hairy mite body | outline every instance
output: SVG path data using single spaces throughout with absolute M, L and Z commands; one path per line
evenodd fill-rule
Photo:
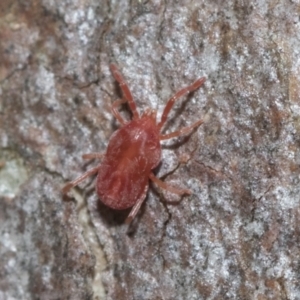
M 112 136 L 110 140 L 105 154 L 93 153 L 84 155 L 83 158 L 89 159 L 94 158 L 99 158 L 103 160 L 100 165 L 88 171 L 78 178 L 66 184 L 62 193 L 66 193 L 72 188 L 91 175 L 98 173 L 97 180 L 96 189 L 100 199 L 104 204 L 114 209 L 120 210 L 133 207 L 127 219 L 128 224 L 134 218 L 138 211 L 146 196 L 150 179 L 159 186 L 173 193 L 181 195 L 192 193 L 186 189 L 178 189 L 168 185 L 156 177 L 152 171 L 159 163 L 161 159 L 161 150 L 160 141 L 189 133 L 195 128 L 203 123 L 202 119 L 196 122 L 175 132 L 163 135 L 160 132 L 175 101 L 184 95 L 200 87 L 206 79 L 202 77 L 188 87 L 184 88 L 178 92 L 168 101 L 161 118 L 160 122 L 156 122 L 156 111 L 148 109 L 140 116 L 130 91 L 121 74 L 118 70 L 116 66 L 112 63 L 111 68 L 112 73 L 122 90 L 124 98 L 113 103 L 112 112 L 116 118 L 122 125 Z M 133 120 L 127 122 L 122 117 L 116 108 L 125 102 L 127 102 L 133 114 Z
M 150 172 L 159 164 L 161 157 L 161 150 L 160 146 L 159 133 L 156 127 L 155 121 L 148 115 L 144 115 L 140 119 L 131 121 L 122 127 L 113 134 L 110 140 L 105 157 L 98 171 L 97 184 L 97 192 L 102 202 L 108 206 L 115 209 L 125 209 L 131 207 L 144 195 L 147 190 Z

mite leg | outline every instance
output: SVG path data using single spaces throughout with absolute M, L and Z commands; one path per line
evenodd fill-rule
M 116 101 L 112 104 L 112 112 L 115 118 L 123 125 L 127 124 L 126 123 L 126 122 L 120 114 L 118 110 L 117 111 L 117 107 L 124 103 L 128 102 L 127 101 L 126 99 L 120 99 Z
M 99 166 L 96 166 L 98 167 L 93 168 L 90 170 L 89 170 L 82 175 L 76 179 L 70 182 L 69 182 L 63 187 L 62 192 L 64 194 L 66 194 L 69 190 L 77 185 L 81 182 L 88 177 L 89 177 L 93 175 L 98 172 L 99 168 Z
M 169 99 L 165 107 L 162 115 L 161 120 L 158 125 L 158 126 L 160 130 L 165 123 L 167 119 L 169 113 L 175 102 L 176 101 L 181 97 L 195 90 L 201 86 L 204 83 L 205 79 L 204 77 L 199 79 L 189 86 L 186 87 L 177 92 L 174 96 Z
M 169 185 L 159 179 L 152 173 L 150 173 L 149 177 L 155 184 L 161 188 L 166 190 L 170 192 L 175 194 L 182 195 L 186 194 L 189 195 L 193 193 L 190 190 L 186 189 L 179 189 Z
M 133 114 L 133 119 L 138 119 L 139 117 L 138 111 L 132 95 L 129 88 L 122 75 L 117 68 L 118 67 L 114 64 L 111 64 L 110 67 L 112 74 L 117 82 L 118 82 L 122 91 L 124 97 L 128 102 L 128 104 Z
M 203 122 L 204 121 L 200 120 L 191 125 L 183 128 L 179 130 L 168 134 L 160 135 L 160 140 L 164 140 L 173 138 L 182 135 L 190 133 L 193 129 L 201 125 Z
M 132 208 L 128 216 L 125 221 L 126 224 L 130 224 L 137 214 L 140 208 L 146 197 L 147 192 L 148 188 L 148 185 L 146 185 L 146 186 L 143 193 L 139 199 L 136 203 Z
M 85 159 L 102 159 L 105 155 L 105 153 L 90 153 L 82 155 L 82 158 Z

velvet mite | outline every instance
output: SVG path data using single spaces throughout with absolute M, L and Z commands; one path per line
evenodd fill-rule
M 161 159 L 161 148 L 160 141 L 180 136 L 189 133 L 195 128 L 204 122 L 199 120 L 191 125 L 171 133 L 165 134 L 160 133 L 167 119 L 169 113 L 175 102 L 181 97 L 199 88 L 205 81 L 204 77 L 197 80 L 192 84 L 180 90 L 172 97 L 168 101 L 162 113 L 161 120 L 157 123 L 156 116 L 156 111 L 148 108 L 141 116 L 139 114 L 131 92 L 122 75 L 117 68 L 115 64 L 111 64 L 110 68 L 113 76 L 120 86 L 123 96 L 123 98 L 114 102 L 112 106 L 112 112 L 114 116 L 120 123 L 121 127 L 112 134 L 107 148 L 106 153 L 92 153 L 83 155 L 83 159 L 102 159 L 101 164 L 96 167 L 89 170 L 76 179 L 66 184 L 63 189 L 63 193 L 67 193 L 72 188 L 91 175 L 98 173 L 97 177 L 96 190 L 99 197 L 102 202 L 109 207 L 118 210 L 122 210 L 132 207 L 131 211 L 126 219 L 126 223 L 130 223 L 139 210 L 146 196 L 150 179 L 158 186 L 170 192 L 181 195 L 186 194 L 191 194 L 191 191 L 187 189 L 179 189 L 169 185 L 162 181 L 154 175 L 153 171 L 158 165 Z M 122 104 L 127 102 L 132 114 L 132 120 L 128 121 L 124 120 L 117 109 Z

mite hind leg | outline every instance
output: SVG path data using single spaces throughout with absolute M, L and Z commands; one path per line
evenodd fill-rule
M 152 173 L 150 173 L 149 177 L 157 186 L 170 192 L 175 194 L 182 195 L 189 195 L 193 193 L 190 190 L 186 189 L 182 189 L 176 188 L 172 186 L 167 184 L 158 178 Z
M 79 177 L 72 181 L 67 183 L 63 188 L 62 191 L 63 194 L 65 194 L 72 188 L 76 186 L 81 182 L 87 178 L 97 173 L 99 169 L 99 166 L 96 167 L 91 169 L 86 172 Z
M 139 199 L 136 203 L 132 208 L 128 216 L 125 221 L 126 224 L 130 224 L 137 214 L 140 209 L 140 208 L 144 201 L 145 201 L 148 188 L 148 186 L 147 184 L 144 190 L 144 191 Z

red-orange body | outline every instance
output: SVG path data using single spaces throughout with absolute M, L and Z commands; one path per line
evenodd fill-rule
M 148 188 L 149 179 L 149 175 L 154 168 L 159 164 L 161 157 L 161 149 L 158 130 L 156 124 L 151 115 L 144 114 L 140 119 L 131 121 L 116 131 L 111 138 L 104 158 L 99 168 L 97 180 L 97 193 L 102 202 L 108 206 L 115 209 L 125 209 L 133 206 L 140 198 L 145 196 Z
M 167 119 L 169 113 L 174 104 L 179 98 L 200 87 L 206 79 L 201 77 L 192 84 L 180 90 L 172 97 L 168 100 L 159 122 L 156 119 L 156 111 L 148 109 L 140 117 L 131 93 L 123 77 L 114 64 L 110 66 L 114 77 L 119 84 L 123 94 L 123 98 L 114 102 L 112 106 L 112 112 L 116 119 L 121 123 L 121 127 L 112 136 L 110 140 L 105 154 L 93 153 L 84 155 L 83 158 L 101 158 L 102 161 L 100 165 L 88 171 L 76 179 L 66 184 L 63 189 L 63 193 L 67 192 L 86 178 L 98 172 L 96 189 L 100 199 L 103 203 L 112 208 L 120 210 L 133 207 L 127 219 L 128 223 L 135 217 L 145 198 L 148 189 L 149 179 L 162 188 L 179 195 L 190 194 L 190 190 L 184 189 L 179 189 L 168 185 L 159 179 L 153 174 L 153 170 L 159 163 L 161 159 L 161 150 L 160 141 L 189 133 L 195 128 L 202 124 L 203 120 L 199 120 L 191 125 L 174 132 L 167 134 L 161 134 L 161 131 Z M 122 103 L 127 103 L 131 111 L 133 116 L 131 121 L 124 120 L 117 109 Z

